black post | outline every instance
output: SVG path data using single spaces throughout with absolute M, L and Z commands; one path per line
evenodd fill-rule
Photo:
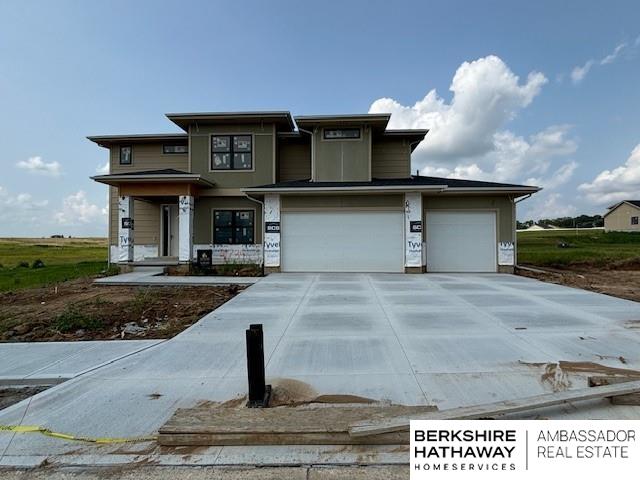
M 248 385 L 248 398 L 247 407 L 254 408 L 267 407 L 271 389 L 271 385 L 265 385 L 264 345 L 263 340 L 263 332 L 261 324 L 252 324 L 246 331 L 247 361 Z

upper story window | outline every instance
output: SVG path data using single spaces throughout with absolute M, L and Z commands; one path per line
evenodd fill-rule
M 120 146 L 119 157 L 119 161 L 120 165 L 131 165 L 132 163 L 132 148 L 131 144 L 126 146 Z
M 357 139 L 361 138 L 360 137 L 360 128 L 343 128 L 341 129 L 324 129 L 323 134 L 323 138 L 326 140 Z
M 639 223 L 639 217 L 637 216 L 632 216 L 631 219 L 631 225 L 638 225 Z
M 163 154 L 188 154 L 188 143 L 174 143 L 172 144 L 163 144 Z
M 250 170 L 253 168 L 252 159 L 252 135 L 213 135 L 211 140 L 212 144 L 211 170 Z

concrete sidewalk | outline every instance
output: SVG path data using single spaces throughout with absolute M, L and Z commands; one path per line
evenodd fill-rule
M 117 340 L 113 341 L 46 342 L 20 343 L 0 343 L 0 385 L 54 384 L 77 376 L 163 342 L 165 340 Z
M 165 275 L 163 267 L 144 267 L 132 272 L 101 278 L 94 280 L 94 284 L 103 285 L 134 286 L 216 286 L 239 285 L 251 285 L 260 281 L 262 277 L 210 276 L 189 276 Z
M 510 275 L 300 274 L 275 274 L 262 279 L 173 339 L 55 387 L 0 412 L 0 424 L 40 425 L 56 431 L 94 437 L 128 437 L 154 434 L 177 408 L 193 406 L 201 401 L 225 401 L 246 393 L 244 330 L 252 323 L 264 324 L 268 382 L 287 377 L 306 383 L 320 394 L 352 394 L 409 405 L 436 404 L 440 409 L 505 400 L 586 385 L 586 374 L 565 373 L 551 377 L 545 369 L 559 361 L 597 363 L 610 368 L 640 369 L 640 334 L 631 321 L 640 319 L 640 303 Z M 213 465 L 360 464 L 364 454 L 369 464 L 405 464 L 408 452 L 392 447 L 350 447 L 316 446 L 210 447 L 185 455 L 146 443 L 123 446 L 79 444 L 41 436 L 0 432 L 0 465 L 36 465 L 44 460 L 67 465 L 105 465 L 148 461 L 164 465 Z M 569 405 L 534 412 L 547 418 L 640 419 L 640 406 L 615 406 L 599 401 L 576 407 Z

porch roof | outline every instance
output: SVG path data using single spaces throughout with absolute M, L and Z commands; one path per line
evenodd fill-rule
M 190 173 L 173 169 L 163 169 L 161 170 L 153 170 L 112 174 L 94 176 L 89 178 L 97 182 L 113 186 L 117 186 L 127 183 L 184 183 L 206 187 L 213 187 L 214 183 L 204 178 L 199 174 Z

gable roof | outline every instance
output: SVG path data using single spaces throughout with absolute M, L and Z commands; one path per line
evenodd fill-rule
M 637 208 L 640 209 L 640 200 L 624 200 L 608 207 L 608 212 L 607 212 L 602 216 L 605 217 L 611 213 L 615 210 L 621 205 L 625 203 Z

